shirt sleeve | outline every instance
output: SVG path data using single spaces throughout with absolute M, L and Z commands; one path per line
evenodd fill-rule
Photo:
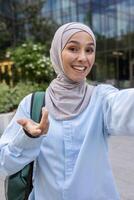
M 40 147 L 43 137 L 44 136 L 41 136 L 37 138 L 31 138 L 27 136 L 24 132 L 22 128 L 17 122 L 18 119 L 30 118 L 30 112 L 31 98 L 31 94 L 27 96 L 20 102 L 20 103 L 16 112 L 16 113 L 0 139 L 0 173 L 1 173 L 7 176 L 15 173 L 21 169 L 27 164 L 34 160 L 38 155 L 40 151 Z
M 104 100 L 103 108 L 104 120 L 104 124 L 105 130 L 108 134 L 113 135 L 133 135 L 134 137 L 134 89 L 124 89 L 119 91 L 119 90 L 113 87 L 110 87 L 109 92 L 105 95 Z

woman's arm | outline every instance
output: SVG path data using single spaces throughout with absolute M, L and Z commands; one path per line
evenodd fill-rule
M 121 90 L 119 91 L 115 89 L 115 91 L 113 90 L 112 92 L 105 96 L 104 105 L 103 103 L 104 121 L 105 126 L 107 134 L 118 135 L 133 135 L 134 137 L 134 89 L 127 89 Z
M 14 117 L 13 118 L 3 134 L 0 140 L 0 172 L 5 173 L 3 174 L 9 175 L 13 174 L 21 169 L 27 164 L 33 160 L 37 157 L 40 151 L 40 147 L 43 137 L 43 136 L 37 137 L 39 138 L 34 138 L 30 137 L 25 134 L 24 130 L 20 124 L 22 123 L 30 120 L 30 111 L 31 99 L 31 95 L 27 95 L 21 102 Z M 17 122 L 19 119 L 19 125 L 18 122 Z M 23 125 L 26 126 L 26 125 L 27 124 Z M 27 128 L 28 129 L 29 125 Z

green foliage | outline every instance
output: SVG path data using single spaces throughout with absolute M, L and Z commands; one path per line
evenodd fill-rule
M 11 95 L 10 91 L 11 93 L 9 86 L 3 83 L 1 84 L 0 85 L 0 113 L 11 111 L 9 110 L 12 109 L 12 103 L 10 97 L 11 99 Z
M 13 78 L 15 82 L 19 81 L 20 80 L 24 80 L 35 81 L 39 83 L 44 82 L 50 82 L 54 77 L 54 71 L 49 57 L 45 56 L 46 52 L 47 51 L 45 46 L 39 43 L 35 44 L 32 42 L 27 42 L 13 49 L 9 49 L 10 55 L 11 60 L 15 63 L 13 72 L 14 76 Z
M 4 20 L 1 20 L 0 23 L 0 49 L 1 49 L 10 44 L 10 33 L 7 27 L 7 25 Z
M 17 85 L 11 88 L 5 83 L 1 83 L 0 86 L 0 113 L 3 113 L 12 111 L 18 107 L 18 105 L 23 98 L 27 95 L 35 91 L 45 91 L 48 85 L 49 84 L 40 84 L 29 82 L 20 82 L 16 84 Z
M 0 24 L 0 59 L 2 60 L 5 58 L 3 52 L 5 52 L 6 48 L 14 46 L 14 47 L 21 43 L 26 41 L 27 40 L 31 39 L 35 42 L 40 42 L 44 44 L 44 42 L 47 47 L 47 56 L 49 53 L 49 51 L 52 38 L 58 26 L 58 24 L 50 17 L 46 17 L 44 10 L 46 0 L 29 1 L 25 1 L 28 3 L 24 3 L 24 1 L 6 1 L 2 0 L 3 9 L 1 9 Z M 6 17 L 5 9 L 8 10 L 9 17 Z
M 35 91 L 45 91 L 45 89 L 46 89 L 48 85 L 46 84 L 42 85 L 44 84 L 40 85 L 36 83 L 27 82 L 25 83 L 20 82 L 14 87 L 13 87 L 11 91 L 12 95 L 12 101 L 15 108 L 17 107 L 19 103 L 22 99 L 24 97 L 30 93 L 34 92 Z
M 10 44 L 10 39 L 11 35 L 10 37 L 10 32 L 7 27 L 7 25 L 4 20 L 1 20 L 0 23 L 0 60 L 4 60 L 5 56 L 5 50 Z
M 28 4 L 21 3 L 22 9 L 18 11 L 20 12 L 23 12 L 24 16 L 24 24 L 25 24 L 24 28 L 27 24 L 27 30 L 29 34 L 29 37 L 33 39 L 36 42 L 40 42 L 44 44 L 44 41 L 47 47 L 48 51 L 47 53 L 49 53 L 50 46 L 52 38 L 55 32 L 58 27 L 58 25 L 55 20 L 54 20 L 50 17 L 48 17 L 44 16 L 44 12 L 43 10 L 45 6 L 46 1 L 44 0 L 40 0 L 36 1 L 32 1 L 32 3 L 26 3 Z M 30 23 L 30 27 L 29 25 Z

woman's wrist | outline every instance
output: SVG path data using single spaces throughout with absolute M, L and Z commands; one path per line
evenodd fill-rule
M 32 135 L 23 128 L 24 131 L 27 136 L 31 138 L 37 138 L 41 136 L 34 136 Z

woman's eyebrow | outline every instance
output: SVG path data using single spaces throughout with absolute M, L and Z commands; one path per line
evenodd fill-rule
M 79 44 L 79 42 L 74 40 L 70 40 L 68 43 L 68 44 L 72 43 Z
M 81 43 L 79 42 L 74 40 L 70 40 L 68 43 L 68 44 L 73 43 L 79 45 Z M 95 46 L 93 42 L 89 42 L 89 43 L 86 44 L 90 46 Z

